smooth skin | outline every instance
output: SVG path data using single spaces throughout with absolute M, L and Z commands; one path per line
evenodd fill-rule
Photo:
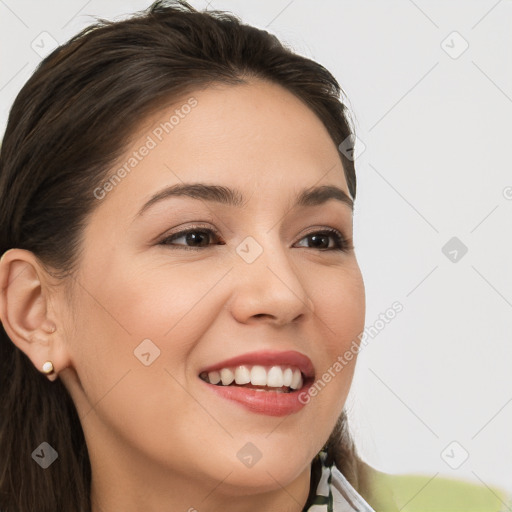
M 0 266 L 0 315 L 9 338 L 28 356 L 39 371 L 46 360 L 52 360 L 58 377 L 70 392 L 81 419 L 91 460 L 93 512 L 146 511 L 301 512 L 308 496 L 311 461 L 327 440 L 345 403 L 354 372 L 355 356 L 301 411 L 281 418 L 255 413 L 214 394 L 198 379 L 201 368 L 237 355 L 260 350 L 297 350 L 311 358 L 318 380 L 364 329 L 365 301 L 364 284 L 352 245 L 353 213 L 346 203 L 333 199 L 317 206 L 293 207 L 299 193 L 311 187 L 333 185 L 349 194 L 338 150 L 319 118 L 299 99 L 278 85 L 253 79 L 246 85 L 214 85 L 192 93 L 148 119 L 138 130 L 126 154 L 111 169 L 112 174 L 192 95 L 198 104 L 102 199 L 87 220 L 77 274 L 58 283 L 31 252 L 15 248 L 5 253 Z M 136 215 L 154 194 L 167 186 L 185 182 L 214 184 L 239 190 L 247 204 L 239 207 L 184 196 L 167 198 Z M 133 352 L 147 338 L 161 351 L 149 366 L 143 365 Z M 264 251 L 250 264 L 235 249 L 250 235 Z M 261 460 L 247 468 L 236 455 L 249 442 L 261 452 Z M 341 251 L 333 234 L 321 235 L 328 228 L 340 231 L 346 241 Z M 206 234 L 171 236 L 189 228 L 214 231 Z

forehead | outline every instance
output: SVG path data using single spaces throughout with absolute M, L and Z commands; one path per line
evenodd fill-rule
M 140 127 L 126 153 L 113 166 L 110 176 L 114 177 L 102 205 L 125 210 L 126 216 L 132 217 L 139 209 L 159 188 L 184 182 L 206 182 L 224 185 L 241 190 L 249 201 L 268 201 L 273 204 L 288 201 L 302 189 L 323 184 L 335 185 L 349 193 L 337 149 L 322 121 L 298 98 L 279 85 L 261 80 L 253 80 L 246 84 L 236 85 L 217 84 L 184 95 L 171 106 L 161 110 L 150 118 Z

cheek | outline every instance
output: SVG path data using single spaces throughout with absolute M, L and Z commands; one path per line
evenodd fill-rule
M 197 265 L 172 263 L 172 259 L 166 262 L 156 262 L 145 263 L 139 258 L 116 254 L 117 258 L 104 265 L 101 274 L 89 272 L 90 286 L 96 290 L 95 295 L 110 315 L 112 320 L 120 324 L 131 334 L 132 338 L 152 335 L 161 339 L 178 331 L 182 331 L 181 322 L 189 315 L 196 315 L 195 309 L 218 279 L 222 273 Z
M 119 367 L 116 374 L 122 375 L 123 368 L 144 369 L 146 375 L 171 378 L 166 371 L 184 383 L 197 376 L 186 373 L 190 370 L 189 357 L 198 342 L 215 321 L 223 302 L 216 297 L 215 286 L 225 273 L 224 269 L 214 270 L 211 266 L 186 264 L 180 265 L 160 264 L 137 268 L 131 262 L 119 260 L 102 271 L 102 275 L 90 274 L 88 279 L 91 296 L 84 294 L 85 307 L 83 313 L 89 325 L 84 325 L 90 342 L 95 348 L 84 355 L 92 363 L 87 365 L 111 371 L 105 361 L 112 361 L 112 367 Z M 98 376 L 91 373 L 90 385 L 95 387 Z M 144 385 L 150 387 L 156 384 L 149 379 Z
M 346 269 L 332 273 L 322 282 L 316 280 L 316 286 L 309 288 L 316 292 L 312 297 L 315 307 L 315 315 L 321 319 L 327 335 L 325 349 L 333 356 L 337 356 L 340 351 L 344 351 L 355 340 L 359 343 L 358 335 L 364 330 L 365 312 L 365 293 L 363 280 L 358 267 L 355 265 Z
M 310 392 L 311 403 L 315 405 L 315 411 L 330 429 L 341 412 L 351 385 L 360 342 L 359 338 L 364 329 L 365 315 L 365 293 L 363 280 L 358 267 L 354 265 L 332 273 L 323 281 L 329 286 L 322 286 L 317 278 L 316 287 L 310 288 L 316 292 L 311 297 L 315 306 L 314 314 L 319 329 L 321 329 L 322 351 L 317 351 L 321 356 L 314 385 Z
M 132 332 L 139 337 L 152 335 L 169 348 L 181 347 L 198 339 L 211 322 L 213 314 L 217 312 L 212 302 L 215 292 L 212 290 L 225 272 L 204 266 L 190 265 L 170 265 L 139 272 L 128 279 L 122 279 L 114 299 L 120 316 L 129 325 Z
M 126 372 L 144 368 L 148 374 L 157 372 L 156 367 L 162 373 L 169 361 L 173 361 L 176 368 L 182 361 L 180 353 L 187 349 L 182 340 L 175 339 L 178 333 L 190 331 L 183 330 L 182 325 L 193 305 L 200 290 L 196 291 L 185 285 L 186 276 L 177 271 L 164 277 L 163 272 L 150 274 L 142 272 L 131 263 L 112 257 L 105 258 L 103 265 L 97 262 L 84 269 L 78 280 L 78 302 L 71 312 L 74 333 L 74 350 L 77 359 L 76 364 L 84 387 L 90 395 L 91 400 L 99 400 L 106 389 Z M 148 352 L 151 363 L 146 367 L 148 356 L 142 356 Z
M 82 290 L 77 307 L 78 314 L 73 318 L 75 334 L 73 341 L 76 358 L 75 362 L 81 386 L 76 402 L 85 430 L 94 436 L 99 420 L 129 444 L 153 454 L 160 453 L 163 460 L 172 460 L 176 455 L 178 445 L 190 435 L 191 425 L 198 425 L 198 418 L 205 422 L 209 419 L 204 410 L 183 390 L 190 385 L 192 376 L 187 374 L 187 358 L 218 312 L 213 310 L 211 301 L 201 300 L 225 272 L 209 272 L 204 280 L 191 270 L 169 269 L 148 273 L 132 271 L 119 265 L 111 265 L 107 272 L 84 274 L 79 280 L 88 291 Z M 144 437 L 144 432 L 151 432 L 151 437 Z M 87 400 L 82 403 L 81 392 Z

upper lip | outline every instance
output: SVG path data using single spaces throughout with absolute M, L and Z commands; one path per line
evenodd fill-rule
M 274 351 L 261 351 L 248 353 L 231 358 L 214 364 L 204 368 L 199 373 L 213 371 L 245 364 L 250 365 L 273 366 L 292 366 L 298 368 L 306 378 L 314 377 L 315 373 L 314 367 L 312 361 L 305 355 L 296 351 L 291 350 L 278 352 Z

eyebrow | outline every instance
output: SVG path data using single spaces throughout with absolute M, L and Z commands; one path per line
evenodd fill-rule
M 213 202 L 238 208 L 244 208 L 247 203 L 240 191 L 223 186 L 201 183 L 180 183 L 165 188 L 154 194 L 142 207 L 137 214 L 136 217 L 140 216 L 151 207 L 160 201 L 175 197 L 185 196 L 210 202 Z M 308 207 L 320 205 L 328 201 L 333 199 L 349 207 L 352 213 L 354 209 L 354 202 L 344 190 L 338 187 L 330 185 L 322 185 L 324 186 L 311 187 L 300 192 L 296 199 L 294 207 Z

